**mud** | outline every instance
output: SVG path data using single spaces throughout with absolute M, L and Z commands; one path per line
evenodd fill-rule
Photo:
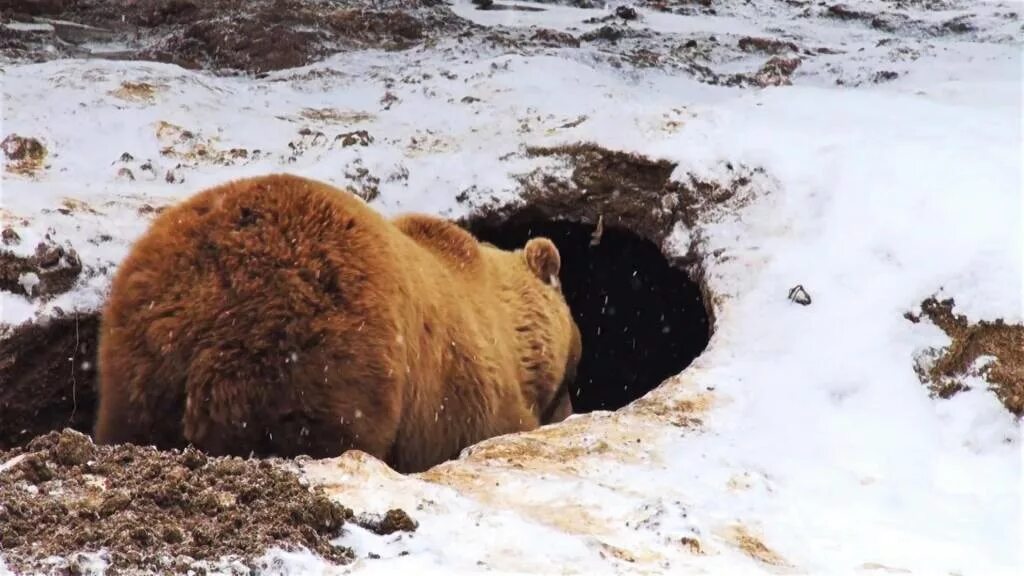
M 351 510 L 329 499 L 320 489 L 311 489 L 278 461 L 210 458 L 193 449 L 165 451 L 133 446 L 95 446 L 87 436 L 68 430 L 37 437 L 22 449 L 0 454 L 0 546 L 9 565 L 16 571 L 38 570 L 60 574 L 80 572 L 81 552 L 103 552 L 113 574 L 126 569 L 165 573 L 205 572 L 197 562 L 214 562 L 229 556 L 247 566 L 246 572 L 260 569 L 260 556 L 270 547 L 292 550 L 303 547 L 338 565 L 353 559 L 352 551 L 329 542 L 342 534 L 346 523 L 355 521 Z M 389 531 L 415 531 L 415 523 L 401 510 L 389 512 Z M 45 561 L 51 555 L 67 559 L 55 565 Z
M 940 301 L 933 297 L 921 303 L 921 315 L 908 313 L 905 318 L 916 323 L 925 318 L 944 331 L 952 341 L 946 348 L 926 350 L 917 360 L 915 368 L 920 379 L 931 391 L 934 396 L 948 398 L 971 387 L 965 381 L 970 376 L 977 376 L 984 380 L 1006 408 L 1017 417 L 1024 416 L 1024 326 L 1005 323 L 1002 319 L 970 323 L 964 315 L 954 314 L 955 300 L 949 299 Z
M 470 26 L 436 0 L 349 1 L 316 3 L 297 0 L 141 0 L 129 2 L 86 0 L 74 2 L 26 0 L 13 0 L 0 4 L 0 19 L 50 25 L 51 30 L 18 30 L 0 26 L 0 54 L 12 59 L 35 61 L 64 57 L 150 60 L 176 64 L 189 69 L 207 69 L 219 72 L 263 73 L 311 64 L 335 52 L 368 48 L 399 51 Z M 128 48 L 93 53 L 87 43 L 116 45 Z
M 70 290 L 78 280 L 83 270 L 81 261 L 77 253 L 73 248 L 63 246 L 48 240 L 38 244 L 32 256 L 20 256 L 8 250 L 0 250 L 0 292 L 7 292 L 35 299 L 46 300 Z M 4 244 L 17 244 L 14 239 L 18 234 L 11 229 L 11 234 L 4 234 Z
M 38 435 L 68 427 L 91 434 L 96 407 L 95 362 L 99 323 L 99 314 L 50 319 L 44 323 L 22 325 L 7 336 L 0 334 L 0 451 L 22 445 Z

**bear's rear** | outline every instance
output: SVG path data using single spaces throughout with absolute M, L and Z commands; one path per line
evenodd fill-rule
M 232 183 L 206 191 L 161 215 L 118 270 L 103 320 L 100 355 L 101 401 L 96 440 L 103 442 L 141 441 L 176 447 L 188 442 L 215 454 L 333 455 L 353 446 L 381 456 L 394 437 L 399 411 L 398 387 L 383 384 L 395 379 L 388 311 L 369 301 L 389 293 L 388 241 L 374 226 L 385 222 L 357 200 L 317 183 L 293 177 L 279 176 Z M 343 382 L 378 382 L 377 387 L 346 387 L 344 394 L 332 394 Z M 374 413 L 373 420 L 360 418 L 363 413 Z

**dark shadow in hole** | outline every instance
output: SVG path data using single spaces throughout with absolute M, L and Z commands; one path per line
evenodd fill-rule
M 561 283 L 583 338 L 583 356 L 577 380 L 572 389 L 573 408 L 576 413 L 618 409 L 641 397 L 669 377 L 682 371 L 705 349 L 710 337 L 709 320 L 699 286 L 682 270 L 672 267 L 654 243 L 625 229 L 605 227 L 599 243 L 592 247 L 591 240 L 596 226 L 567 221 L 551 220 L 523 211 L 499 223 L 489 219 L 471 220 L 463 224 L 480 239 L 506 249 L 521 247 L 530 237 L 547 236 L 559 247 L 562 259 Z

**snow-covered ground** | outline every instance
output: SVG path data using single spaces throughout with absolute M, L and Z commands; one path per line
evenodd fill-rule
M 6 173 L 0 193 L 0 227 L 13 226 L 23 241 L 12 250 L 30 252 L 45 233 L 74 245 L 90 274 L 79 286 L 45 305 L 1 292 L 2 322 L 12 326 L 59 308 L 93 310 L 101 303 L 111 272 L 148 221 L 138 208 L 163 205 L 230 178 L 279 170 L 380 190 L 372 205 L 388 214 L 419 209 L 457 218 L 474 204 L 455 200 L 462 191 L 481 201 L 511 201 L 519 188 L 514 176 L 553 163 L 521 154 L 522 146 L 585 142 L 678 162 L 677 177 L 725 178 L 725 162 L 765 169 L 749 202 L 677 233 L 670 245 L 686 251 L 694 241 L 715 301 L 716 330 L 707 351 L 691 367 L 636 404 L 615 413 L 592 413 L 529 434 L 486 441 L 453 463 L 407 478 L 357 454 L 303 465 L 307 474 L 356 510 L 406 509 L 421 525 L 415 534 L 381 537 L 355 530 L 339 540 L 365 558 L 337 573 L 400 574 L 834 574 L 1011 575 L 1024 571 L 1021 427 L 982 383 L 948 400 L 931 399 L 913 370 L 915 353 L 949 341 L 937 327 L 903 318 L 928 296 L 952 297 L 970 320 L 1024 321 L 1022 210 L 1022 38 L 1020 2 L 945 2 L 937 13 L 924 2 L 846 1 L 851 10 L 901 4 L 898 12 L 923 23 L 906 34 L 885 32 L 860 22 L 799 13 L 784 2 L 756 0 L 721 8 L 715 16 L 641 12 L 632 29 L 651 29 L 665 46 L 716 34 L 716 46 L 732 46 L 742 36 L 769 36 L 828 51 L 808 60 L 792 75 L 792 85 L 760 89 L 710 85 L 676 68 L 616 66 L 603 56 L 614 44 L 537 50 L 442 42 L 402 53 L 355 51 L 262 79 L 216 77 L 162 64 L 80 60 L 3 66 L 2 134 L 36 137 L 48 148 L 48 168 L 28 176 Z M 581 22 L 609 12 L 544 4 L 545 12 L 478 11 L 466 0 L 456 0 L 455 13 L 501 30 L 537 26 L 580 33 L 601 26 Z M 733 51 L 708 62 L 719 73 L 754 72 L 767 57 Z M 306 574 L 329 569 L 312 556 L 281 554 L 268 561 L 271 568 Z M 971 33 L 943 36 L 919 31 L 964 13 L 973 14 Z M 365 129 L 372 143 L 343 147 L 334 136 Z M 801 283 L 814 299 L 806 308 L 788 301 L 787 292 Z M 882 68 L 899 74 L 889 82 L 867 81 Z M 125 81 L 153 86 L 141 95 L 123 90 Z M 677 426 L 679 415 L 699 418 L 702 424 Z

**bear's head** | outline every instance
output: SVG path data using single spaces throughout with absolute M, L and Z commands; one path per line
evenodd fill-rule
M 556 330 L 561 338 L 555 345 L 564 345 L 567 352 L 563 378 L 558 387 L 551 392 L 540 413 L 541 424 L 547 424 L 564 420 L 572 413 L 570 387 L 574 382 L 582 353 L 581 334 L 565 300 L 560 281 L 561 259 L 558 249 L 550 239 L 542 237 L 535 237 L 527 242 L 522 253 L 528 268 L 536 279 L 542 284 L 550 299 L 560 303 L 561 313 L 555 322 L 560 326 Z

